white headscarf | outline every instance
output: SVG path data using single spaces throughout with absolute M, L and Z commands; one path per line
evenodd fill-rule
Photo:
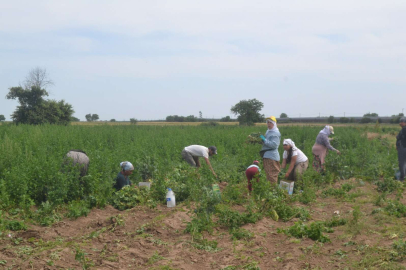
M 322 129 L 319 133 L 325 134 L 325 135 L 329 136 L 331 134 L 331 130 L 329 125 L 326 125 L 323 130 Z
M 130 162 L 126 161 L 125 162 L 121 162 L 120 164 L 120 168 L 121 167 L 123 171 L 130 171 L 134 170 L 134 167 Z
M 295 143 L 290 139 L 286 139 L 283 141 L 283 145 L 290 145 L 292 149 L 292 151 L 294 151 L 298 149 L 295 145 Z
M 272 129 L 268 129 L 267 132 L 270 131 L 279 131 L 279 128 L 278 130 L 276 122 L 271 120 L 272 119 L 267 119 L 267 123 L 268 122 L 274 123 L 272 124 L 274 125 Z

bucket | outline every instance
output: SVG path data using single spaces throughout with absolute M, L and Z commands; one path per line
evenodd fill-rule
M 139 182 L 139 187 L 145 187 L 149 189 L 150 189 L 151 185 L 151 182 Z

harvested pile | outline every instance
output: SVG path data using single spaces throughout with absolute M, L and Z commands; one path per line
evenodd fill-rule
M 262 144 L 262 139 L 259 137 L 262 135 L 259 131 L 258 133 L 251 133 L 247 138 L 246 143 L 251 144 Z

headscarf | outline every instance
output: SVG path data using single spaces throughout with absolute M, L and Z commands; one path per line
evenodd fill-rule
M 294 151 L 298 149 L 295 145 L 295 143 L 290 139 L 286 139 L 283 141 L 283 145 L 290 145 L 292 149 L 292 151 Z
M 268 118 L 267 118 L 266 122 L 270 122 L 274 124 L 272 125 L 274 125 L 272 129 L 268 129 L 267 132 L 270 131 L 279 131 L 278 126 L 277 128 L 277 123 L 274 121 Z
M 328 136 L 332 133 L 332 127 L 328 125 L 327 125 L 318 133 L 324 134 Z
M 123 171 L 130 171 L 134 170 L 134 167 L 130 162 L 126 161 L 125 162 L 121 162 L 120 164 L 120 168 L 121 167 Z

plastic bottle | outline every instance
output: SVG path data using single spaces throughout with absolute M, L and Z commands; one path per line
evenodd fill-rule
M 167 205 L 167 207 L 175 207 L 176 205 L 176 201 L 174 192 L 170 189 L 172 188 L 168 188 L 168 191 L 166 195 Z

